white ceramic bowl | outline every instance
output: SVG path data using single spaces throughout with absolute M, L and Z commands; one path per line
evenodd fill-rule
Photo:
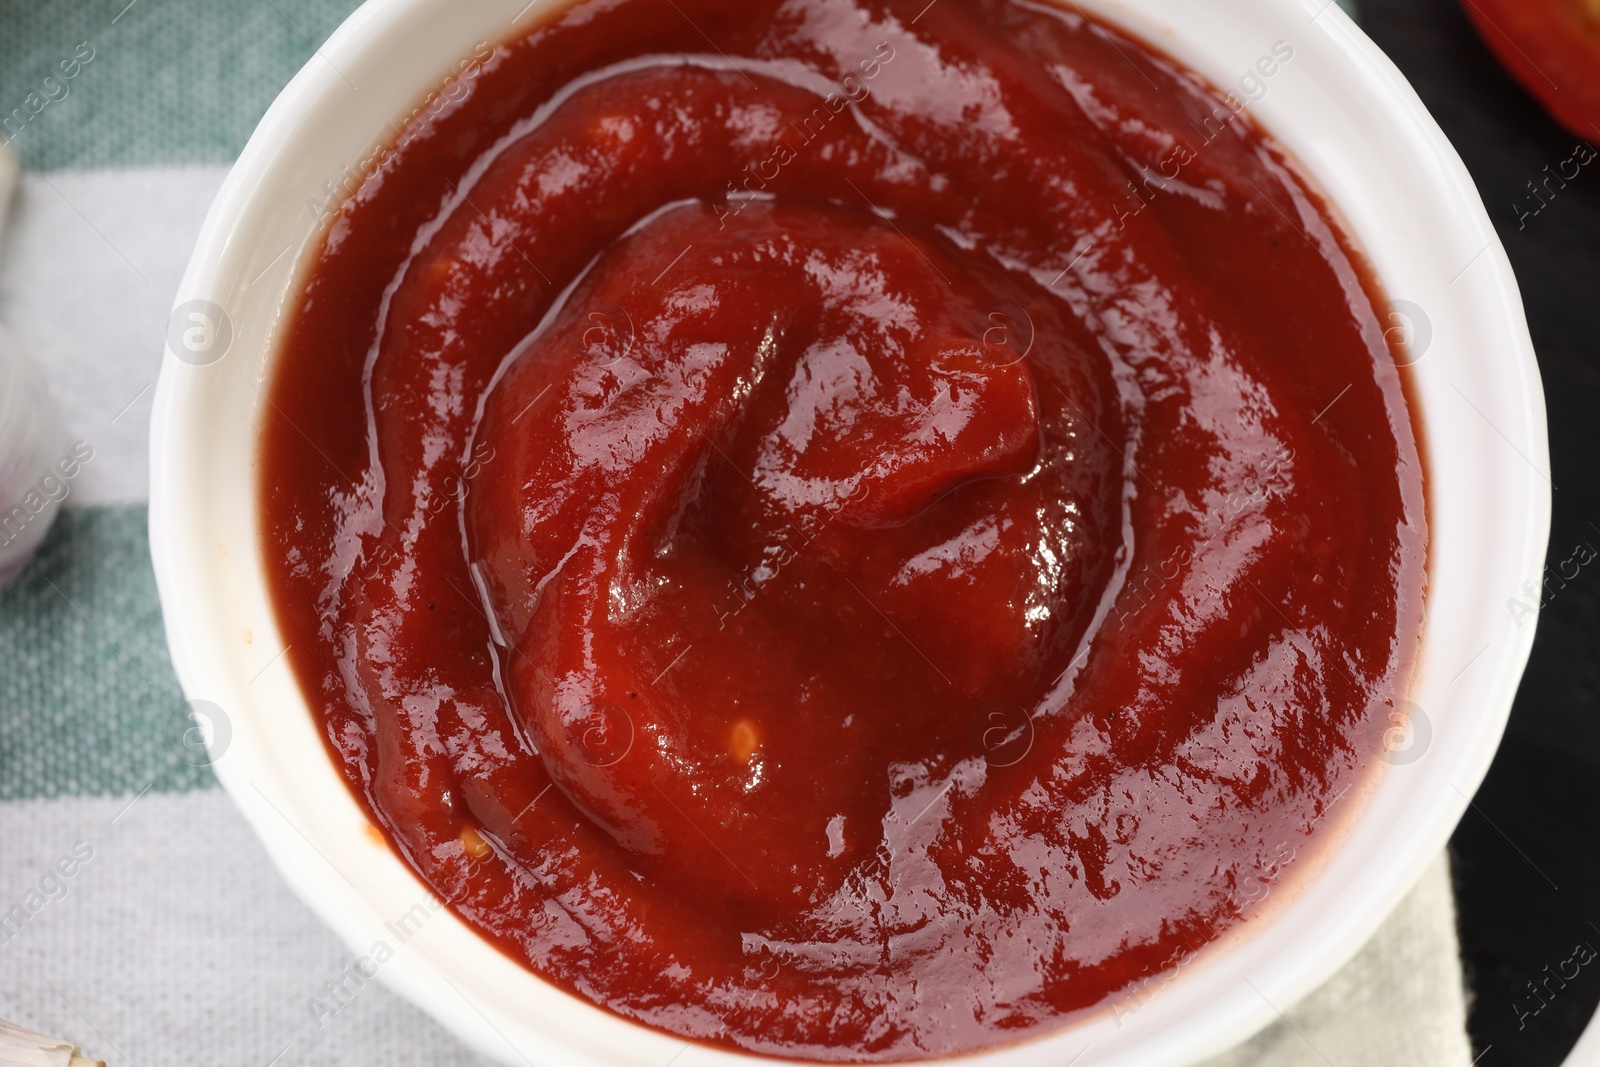
M 1427 620 L 1412 699 L 1422 713 L 1407 757 L 1380 772 L 1314 864 L 1301 863 L 1266 913 L 1185 967 L 1132 1016 L 1095 1015 L 1050 1036 L 968 1058 L 983 1065 L 1187 1064 L 1244 1040 L 1346 963 L 1442 849 L 1492 759 L 1532 640 L 1532 621 L 1515 619 L 1506 602 L 1538 588 L 1548 532 L 1550 492 L 1543 399 L 1517 288 L 1505 256 L 1463 165 L 1401 75 L 1330 0 L 1080 0 L 1229 90 L 1280 40 L 1295 50 L 1248 110 L 1297 157 L 1335 204 L 1390 296 L 1406 303 L 1423 356 L 1414 366 L 1425 440 L 1433 534 Z M 376 833 L 331 760 L 283 653 L 264 578 L 256 451 L 265 383 L 283 319 L 319 235 L 313 205 L 480 42 L 501 40 L 551 9 L 548 0 L 370 0 L 338 30 L 270 108 L 213 204 L 178 297 L 152 420 L 151 542 L 173 661 L 187 695 L 221 709 L 212 751 L 217 772 L 292 887 L 362 957 L 382 942 L 399 953 L 378 968 L 382 979 L 480 1051 L 511 1064 L 695 1066 L 775 1063 L 703 1047 L 630 1023 L 556 989 L 499 953 L 447 910 L 434 911 L 427 890 Z

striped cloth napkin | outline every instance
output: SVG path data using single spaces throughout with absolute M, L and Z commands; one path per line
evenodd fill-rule
M 354 969 L 352 956 L 288 891 L 207 767 L 184 744 L 185 706 L 167 657 L 146 538 L 146 433 L 169 307 L 206 209 L 231 163 L 271 99 L 355 5 L 351 0 L 282 0 L 222 5 L 209 0 L 0 0 L 0 130 L 27 170 L 0 253 L 0 316 L 47 372 L 73 439 L 89 451 L 42 553 L 0 600 L 0 1017 L 73 1040 L 109 1064 L 300 1065 L 368 1062 L 433 1067 L 486 1063 L 425 1017 Z M 1444 857 L 1351 965 L 1300 1005 L 1281 1005 L 1280 1021 L 1214 1066 L 1460 1067 L 1470 1062 L 1449 875 Z

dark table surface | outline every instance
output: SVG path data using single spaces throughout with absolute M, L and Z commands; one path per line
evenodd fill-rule
M 1600 546 L 1600 157 L 1540 204 L 1530 189 L 1587 143 L 1555 124 L 1497 63 L 1454 0 L 1358 0 L 1359 23 L 1405 74 L 1465 160 L 1516 270 L 1541 371 L 1548 412 L 1554 493 L 1546 588 L 1532 657 L 1515 702 L 1508 732 L 1485 782 L 1452 840 L 1462 946 L 1469 990 L 1469 1026 L 1481 1067 L 1542 1067 L 1561 1063 L 1600 1001 L 1600 839 L 1600 560 L 1563 583 L 1561 563 Z

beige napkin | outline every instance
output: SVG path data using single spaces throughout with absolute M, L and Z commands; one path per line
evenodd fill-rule
M 1256 1037 L 1231 1052 L 1207 1062 L 1203 1067 L 1468 1067 L 1473 1059 L 1465 1028 L 1465 1002 L 1448 859 L 1442 854 L 1373 938 L 1346 967 Z

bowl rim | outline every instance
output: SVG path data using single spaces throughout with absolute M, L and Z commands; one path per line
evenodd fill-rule
M 313 236 L 252 296 L 261 232 L 284 226 L 281 194 L 298 154 L 313 155 L 310 128 L 336 106 L 349 72 L 370 66 L 379 48 L 437 15 L 437 0 L 367 0 L 325 43 L 272 104 L 216 196 L 173 304 L 175 312 L 195 299 L 262 306 L 263 314 L 233 323 L 233 347 L 253 356 L 200 367 L 165 352 L 151 419 L 150 546 L 173 664 L 187 699 L 221 702 L 232 739 L 212 735 L 213 767 L 292 889 L 359 955 L 423 907 L 427 924 L 409 933 L 378 977 L 480 1052 L 508 1063 L 530 1062 L 751 1065 L 791 1062 L 704 1046 L 636 1024 L 561 991 L 502 955 L 438 902 L 374 829 L 322 743 L 296 682 L 274 676 L 266 653 L 283 645 L 273 615 L 262 622 L 254 599 L 265 595 L 258 525 L 243 538 L 218 539 L 213 495 L 259 496 L 252 448 L 260 400 L 246 419 L 250 477 L 212 469 L 202 454 L 218 444 L 217 381 L 247 373 L 258 398 L 274 351 L 278 325 L 298 287 Z M 1441 850 L 1494 757 L 1533 638 L 1533 625 L 1502 628 L 1461 670 L 1494 671 L 1463 713 L 1450 706 L 1429 773 L 1434 784 L 1404 817 L 1406 849 L 1367 865 L 1372 881 L 1341 896 L 1324 884 L 1361 835 L 1398 767 L 1374 775 L 1355 810 L 1275 905 L 1137 1008 L 1118 1019 L 1110 1005 L 1046 1035 L 952 1059 L 983 1065 L 1067 1063 L 1098 1045 L 1094 1063 L 1181 1065 L 1223 1051 L 1267 1025 L 1352 958 Z M 1338 62 L 1370 92 L 1383 119 L 1408 137 L 1414 163 L 1453 215 L 1450 234 L 1462 253 L 1483 246 L 1447 285 L 1468 280 L 1476 309 L 1438 326 L 1484 327 L 1512 358 L 1485 364 L 1488 342 L 1451 344 L 1479 354 L 1476 402 L 1451 379 L 1449 383 L 1546 484 L 1509 464 L 1493 465 L 1488 479 L 1506 492 L 1493 534 L 1510 542 L 1504 570 L 1539 587 L 1550 523 L 1549 463 L 1542 388 L 1512 269 L 1465 167 L 1401 73 L 1330 0 L 1235 0 L 1227 9 L 1304 16 L 1317 42 L 1319 62 Z M 1418 675 L 1436 671 L 1438 582 L 1457 573 L 1434 566 L 1447 546 L 1454 562 L 1473 536 L 1461 519 L 1441 531 L 1433 494 L 1436 460 L 1451 472 L 1468 461 L 1438 447 L 1464 445 L 1444 411 L 1441 385 L 1411 397 L 1421 409 L 1430 487 L 1430 590 Z M 1081 5 L 1220 83 L 1202 46 L 1167 28 L 1178 0 L 1088 0 Z M 1253 991 L 1204 988 L 1230 972 L 1217 961 L 1263 943 L 1292 914 L 1309 910 L 1319 921 L 1294 927 L 1246 979 Z M 1271 96 L 1261 101 L 1262 124 L 1301 162 L 1322 133 L 1274 123 Z M 505 11 L 558 10 L 566 0 L 494 0 Z M 414 100 L 446 73 L 442 61 L 427 78 L 413 78 Z M 242 649 L 233 635 L 242 616 L 256 622 Z M 1359 217 L 1345 227 L 1356 247 L 1367 250 Z M 343 154 L 353 161 L 373 147 L 351 140 Z M 1522 589 L 1499 586 L 1481 606 Z M 237 461 L 237 441 L 215 451 Z M 1352 201 L 1327 196 L 1341 215 Z

